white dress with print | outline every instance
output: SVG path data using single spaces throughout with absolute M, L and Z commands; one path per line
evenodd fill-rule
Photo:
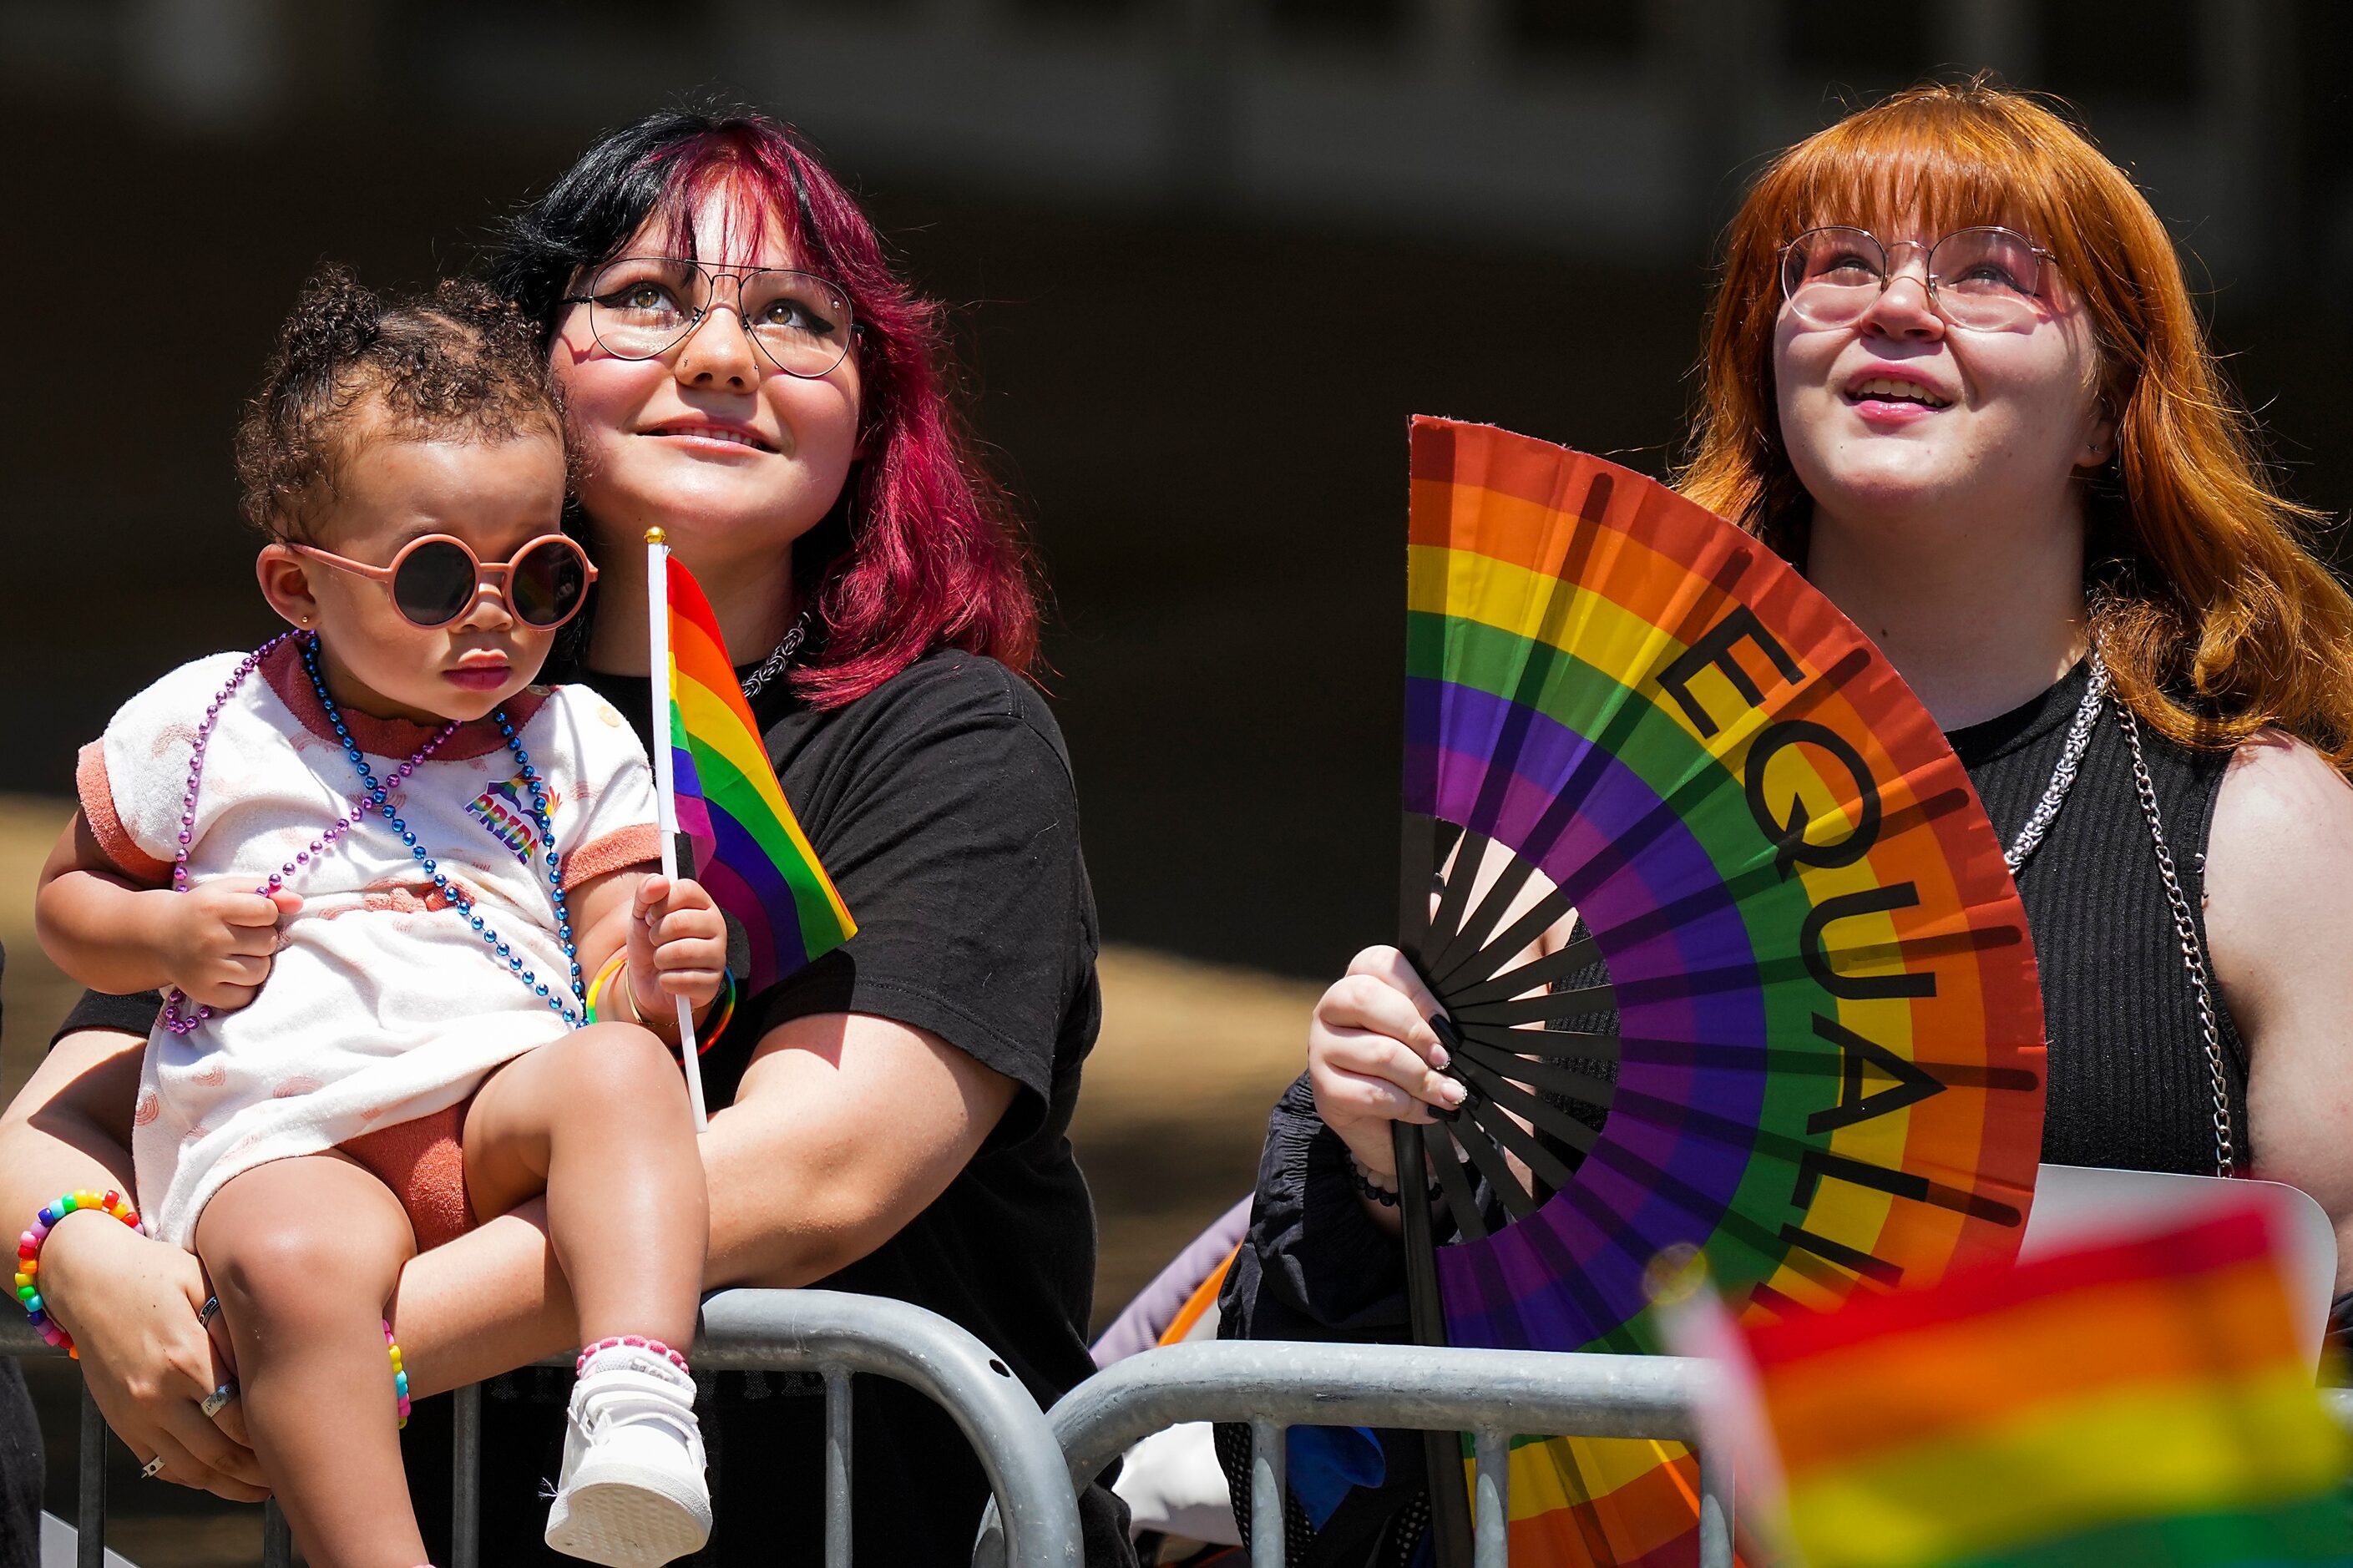
M 572 962 L 561 949 L 544 848 L 514 756 L 488 720 L 462 727 L 393 797 L 418 843 L 511 950 L 496 955 L 383 816 L 373 812 L 285 882 L 305 902 L 281 927 L 282 944 L 255 1000 L 177 1037 L 157 1023 L 147 1048 L 133 1120 L 137 1205 L 156 1236 L 188 1247 L 203 1206 L 227 1179 L 269 1161 L 314 1152 L 461 1102 L 500 1062 L 565 1035 L 567 1026 L 513 971 L 518 966 L 568 996 Z M 276 650 L 222 709 L 208 742 L 188 862 L 191 883 L 220 879 L 254 889 L 352 808 L 363 788 L 289 642 Z M 566 893 L 599 874 L 657 858 L 654 790 L 642 747 L 619 714 L 586 687 L 528 689 L 505 708 L 547 795 Z M 225 653 L 185 665 L 132 699 L 81 759 L 79 784 L 84 814 L 100 843 L 127 875 L 147 886 L 168 885 L 196 723 L 243 656 Z M 386 780 L 431 731 L 345 715 L 378 777 Z

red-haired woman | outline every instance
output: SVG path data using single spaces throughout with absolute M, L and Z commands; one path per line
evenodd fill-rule
M 1976 85 L 1918 89 L 1857 113 L 1789 150 L 1764 174 L 1734 222 L 1708 342 L 1705 391 L 1683 492 L 1757 533 L 1874 637 L 1947 732 L 2004 842 L 2025 853 L 2016 876 L 2036 944 L 2050 1045 L 2046 1160 L 2192 1173 L 2253 1173 L 2302 1186 L 2353 1232 L 2353 602 L 2296 539 L 2309 516 L 2272 488 L 2203 342 L 2172 244 L 2133 184 L 2067 121 L 2024 96 Z M 1308 1069 L 1274 1112 L 1251 1234 L 1226 1292 L 1225 1332 L 1258 1338 L 1397 1337 L 1407 1320 L 1395 1210 L 1366 1194 L 1397 1190 L 1389 1126 L 1461 1100 L 1426 1019 L 1436 1006 L 1395 949 L 1369 949 L 1321 999 L 1309 1029 Z M 1319 1561 L 1352 1562 L 1418 1487 L 1418 1447 L 1399 1444 L 1390 1485 L 1328 1521 Z
M 827 1286 L 913 1300 L 972 1329 L 1046 1402 L 1084 1376 L 1094 1247 L 1091 1204 L 1064 1134 L 1099 1018 L 1095 925 L 1067 757 L 1053 718 L 1025 677 L 1036 651 L 1036 604 L 1020 539 L 944 402 L 938 311 L 892 270 L 867 216 L 801 142 L 758 116 L 663 112 L 602 140 L 515 222 L 494 279 L 544 330 L 579 456 L 578 519 L 604 575 L 575 671 L 644 730 L 649 709 L 642 533 L 658 524 L 712 598 L 787 797 L 861 928 L 849 946 L 744 1005 L 703 1064 L 715 1109 L 702 1146 L 713 1209 L 708 1285 Z M 234 1496 L 253 1494 L 232 1403 L 209 1418 L 199 1405 L 226 1379 L 196 1320 L 206 1292 L 185 1253 L 67 1223 L 53 1232 L 42 1260 L 50 1307 L 74 1333 L 100 1408 L 134 1447 L 165 1456 L 164 1476 Z M 395 1327 L 419 1395 L 524 1365 L 573 1344 L 575 1319 L 538 1214 L 501 1216 L 416 1259 L 402 1276 Z M 129 1184 L 121 1146 L 152 1001 L 90 1000 L 0 1128 L 0 1201 L 29 1215 L 46 1194 Z M 907 1564 L 963 1560 L 987 1490 L 969 1447 L 944 1414 L 893 1382 L 857 1381 L 854 1537 L 861 1557 Z M 716 1562 L 816 1560 L 821 1537 L 821 1402 L 723 1376 L 705 1420 L 716 1468 Z M 487 1400 L 485 1560 L 540 1561 L 538 1482 L 554 1472 L 563 1421 L 560 1388 L 522 1374 Z M 1106 1506 L 1088 1512 L 1094 1556 L 1126 1551 Z M 419 1500 L 436 1507 L 447 1465 L 427 1464 Z

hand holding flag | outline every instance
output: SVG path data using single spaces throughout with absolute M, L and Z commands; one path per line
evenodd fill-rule
M 673 998 L 685 1000 L 699 1014 L 721 996 L 726 979 L 728 941 L 724 921 L 712 893 L 695 880 L 653 875 L 639 881 L 630 913 L 626 943 L 629 1006 L 643 1018 L 674 1006 Z M 704 1024 L 715 1022 L 705 1013 Z
M 713 612 L 691 574 L 670 554 L 660 529 L 647 533 L 649 634 L 655 680 L 653 749 L 659 791 L 664 876 L 679 877 L 674 837 L 682 827 L 695 845 L 697 879 L 747 933 L 750 953 L 744 988 L 756 993 L 844 942 L 856 926 L 786 802 L 729 657 Z M 691 1009 L 680 999 L 681 1032 L 698 1128 L 706 1122 Z

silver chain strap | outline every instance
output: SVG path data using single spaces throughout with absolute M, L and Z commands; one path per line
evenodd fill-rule
M 2091 657 L 2088 684 L 2070 727 L 2060 759 L 2036 808 L 2003 857 L 2013 876 L 2040 845 L 2074 782 L 2110 680 L 2104 662 L 2095 649 Z
M 809 624 L 809 613 L 805 610 L 759 667 L 743 679 L 742 687 L 747 700 L 756 696 L 772 680 L 786 669 L 806 639 Z
M 2235 1174 L 2235 1157 L 2229 1107 L 2229 1092 L 2202 945 L 2164 832 L 2151 778 L 2145 762 L 2137 722 L 2129 708 L 2118 703 L 2118 718 L 2130 751 L 2136 789 L 2151 835 L 2156 859 L 2166 891 L 2199 1012 L 2204 1050 L 2211 1081 L 2218 1175 L 2228 1177 Z
M 2137 793 L 2146 818 L 2199 1014 L 2203 1048 L 2211 1080 L 2218 1174 L 2227 1177 L 2235 1173 L 2235 1154 L 2231 1123 L 2229 1092 L 2203 948 L 2165 836 L 2152 781 L 2144 758 L 2137 721 L 2128 708 L 2119 702 L 2116 711 L 2129 749 Z M 2014 875 L 2040 845 L 2073 786 L 2110 682 L 2104 660 L 2095 647 L 2091 655 L 2088 684 L 2070 727 L 2060 759 L 2036 808 L 2003 857 Z

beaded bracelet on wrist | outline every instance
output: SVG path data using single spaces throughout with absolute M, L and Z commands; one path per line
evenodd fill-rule
M 1399 1205 L 1399 1193 L 1396 1190 L 1382 1187 L 1370 1180 L 1365 1167 L 1352 1152 L 1346 1161 L 1352 1187 L 1359 1196 L 1386 1207 L 1394 1208 Z M 1436 1203 L 1443 1197 L 1440 1189 L 1432 1184 L 1426 1195 L 1430 1202 Z
M 85 1189 L 69 1193 L 39 1210 L 32 1226 L 20 1235 L 15 1288 L 17 1298 L 27 1310 L 31 1324 L 48 1344 L 79 1360 L 78 1352 L 69 1335 L 51 1319 L 38 1284 L 39 1254 L 51 1230 L 67 1215 L 84 1208 L 103 1212 L 144 1237 L 146 1232 L 134 1208 L 113 1189 L 100 1193 Z

